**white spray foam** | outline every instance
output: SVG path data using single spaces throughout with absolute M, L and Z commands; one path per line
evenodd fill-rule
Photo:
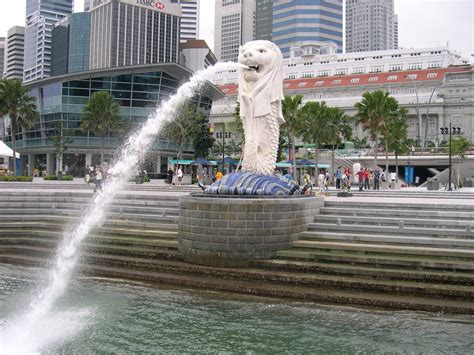
M 0 340 L 9 335 L 10 352 L 16 349 L 32 348 L 30 351 L 35 351 L 32 347 L 25 346 L 30 343 L 28 337 L 46 316 L 51 309 L 55 301 L 64 293 L 78 259 L 78 248 L 81 242 L 90 232 L 94 228 L 101 226 L 107 211 L 116 193 L 121 190 L 131 174 L 136 171 L 140 156 L 150 148 L 154 138 L 161 128 L 164 122 L 172 120 L 178 108 L 186 101 L 193 97 L 200 87 L 204 83 L 214 74 L 219 71 L 238 69 L 241 65 L 234 63 L 217 63 L 216 65 L 198 72 L 187 82 L 178 88 L 177 92 L 165 102 L 161 104 L 145 123 L 140 130 L 130 136 L 123 148 L 119 159 L 112 168 L 110 177 L 103 186 L 102 190 L 97 193 L 91 202 L 84 216 L 72 230 L 72 232 L 65 234 L 59 248 L 52 268 L 49 274 L 49 282 L 35 299 L 31 302 L 29 312 L 14 322 L 14 326 L 0 332 Z M 44 333 L 45 339 L 49 337 Z M 56 337 L 49 338 L 58 340 Z

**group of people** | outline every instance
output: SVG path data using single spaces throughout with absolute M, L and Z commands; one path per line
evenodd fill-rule
M 100 190 L 102 187 L 103 181 L 108 177 L 109 173 L 109 166 L 107 162 L 106 162 L 101 165 L 97 164 L 94 168 L 94 165 L 87 165 L 86 168 L 85 182 L 89 185 L 91 184 L 94 185 L 94 191 Z

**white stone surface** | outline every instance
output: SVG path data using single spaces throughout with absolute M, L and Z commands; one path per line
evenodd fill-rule
M 238 62 L 248 67 L 239 69 L 238 78 L 239 90 L 238 97 L 240 105 L 240 116 L 243 123 L 245 138 L 243 165 L 243 171 L 270 175 L 274 172 L 279 138 L 279 125 L 284 122 L 281 104 L 283 97 L 283 60 L 281 50 L 272 42 L 259 40 L 246 43 L 240 49 Z

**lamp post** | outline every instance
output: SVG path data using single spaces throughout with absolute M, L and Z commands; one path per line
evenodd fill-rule
M 418 130 L 418 141 L 421 147 L 425 146 L 424 145 L 422 141 L 422 134 L 421 132 L 422 128 L 422 124 L 419 107 L 419 98 L 417 86 L 415 82 L 413 77 L 409 75 L 405 75 L 404 77 L 411 80 L 415 90 L 416 98 L 416 109 L 418 120 L 418 125 L 419 123 Z
M 437 88 L 442 84 L 443 80 L 439 80 L 433 89 L 430 96 L 427 107 L 427 111 L 426 116 L 427 123 L 425 128 L 424 141 L 424 145 L 426 146 L 428 132 L 429 116 L 429 112 L 432 98 Z
M 452 124 L 450 120 L 449 127 L 449 131 L 447 127 L 441 128 L 440 127 L 441 133 L 442 135 L 450 133 L 449 134 L 449 156 L 448 165 L 449 163 L 448 172 L 448 191 L 452 191 L 452 185 L 451 187 L 452 179 L 452 135 L 455 134 L 461 134 L 461 127 L 452 127 Z
M 225 123 L 223 123 L 222 134 L 222 174 L 224 174 L 225 166 L 225 161 L 224 163 L 225 157 Z

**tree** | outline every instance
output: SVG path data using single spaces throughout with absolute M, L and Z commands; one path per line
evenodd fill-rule
M 320 174 L 318 166 L 319 162 L 319 145 L 329 142 L 330 109 L 325 102 L 307 102 L 301 110 L 302 117 L 301 128 L 301 136 L 305 142 L 314 144 L 315 148 L 315 155 L 316 175 Z
M 295 147 L 295 143 L 296 137 L 300 135 L 301 121 L 301 108 L 303 96 L 301 95 L 296 95 L 292 96 L 285 96 L 282 102 L 282 108 L 283 114 L 285 121 L 280 127 L 280 131 L 285 130 L 288 136 L 288 144 L 290 145 L 293 159 L 293 176 L 296 177 L 296 168 Z
M 80 128 L 85 132 L 96 132 L 100 135 L 101 149 L 101 165 L 104 161 L 104 143 L 105 137 L 110 131 L 119 130 L 121 124 L 120 107 L 111 94 L 105 91 L 101 91 L 93 94 L 84 108 L 84 115 L 83 115 Z
M 327 143 L 332 145 L 331 180 L 334 176 L 335 154 L 335 149 L 337 145 L 341 144 L 343 140 L 349 140 L 352 135 L 352 118 L 345 114 L 343 110 L 339 108 L 334 107 L 328 109 L 328 114 L 329 118 L 328 127 Z
M 10 122 L 12 142 L 12 146 L 14 161 L 14 172 L 17 176 L 16 155 L 16 137 L 18 126 L 22 130 L 31 128 L 39 115 L 36 106 L 34 98 L 30 96 L 27 88 L 23 87 L 21 81 L 14 79 L 5 79 L 0 81 L 0 116 L 8 115 Z M 30 162 L 31 165 L 34 162 Z
M 388 120 L 387 125 L 387 130 L 390 134 L 386 137 L 387 145 L 389 150 L 394 151 L 395 157 L 395 162 L 396 170 L 397 175 L 396 180 L 398 183 L 398 156 L 401 154 L 405 154 L 410 151 L 411 147 L 414 143 L 414 141 L 408 138 L 408 129 L 409 125 L 406 116 L 407 111 L 403 108 L 398 110 L 398 114 L 394 115 Z
M 397 114 L 398 108 L 398 103 L 394 98 L 389 96 L 389 92 L 380 90 L 372 92 L 367 92 L 363 94 L 363 99 L 354 105 L 358 111 L 356 115 L 357 123 L 362 125 L 364 131 L 368 131 L 370 139 L 374 145 L 374 171 L 377 166 L 377 158 L 379 139 L 382 134 L 388 135 L 388 132 L 386 128 L 386 122 L 392 115 Z M 388 151 L 387 144 L 386 146 L 386 151 Z
M 357 149 L 363 149 L 369 147 L 369 145 L 366 137 L 359 139 L 358 137 L 354 137 L 352 140 L 352 141 L 354 144 L 354 148 Z
M 209 118 L 203 113 L 198 110 L 195 114 L 195 124 L 192 131 L 191 136 L 192 141 L 195 149 L 195 158 L 203 157 L 206 158 L 209 154 L 210 149 L 212 148 L 214 143 L 214 139 L 212 134 L 209 129 Z
M 57 164 L 56 173 L 62 170 L 63 155 L 67 150 L 69 145 L 74 141 L 70 138 L 73 134 L 72 130 L 64 129 L 62 119 L 60 122 L 56 122 L 54 132 L 51 138 L 52 138 L 56 153 L 55 152 L 56 158 L 56 166 Z

